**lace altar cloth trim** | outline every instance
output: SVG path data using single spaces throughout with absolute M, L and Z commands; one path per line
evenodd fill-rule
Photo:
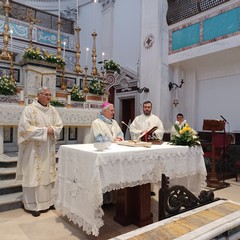
M 95 109 L 73 109 L 56 107 L 57 110 L 63 122 L 64 126 L 90 126 L 92 122 L 92 121 L 96 119 L 99 112 L 99 110 Z M 0 126 L 17 126 L 19 122 L 20 117 L 24 107 L 16 104 L 0 104 Z
M 74 145 L 61 146 L 59 151 L 58 178 L 56 186 L 56 208 L 72 219 L 88 233 L 98 236 L 99 230 L 103 223 L 102 216 L 103 193 L 117 189 L 139 185 L 147 183 L 160 183 L 163 172 L 173 180 L 179 181 L 183 181 L 183 185 L 199 193 L 200 189 L 205 186 L 206 170 L 204 162 L 202 148 L 198 147 L 173 146 L 168 144 L 155 145 L 150 148 L 121 146 L 113 143 L 110 148 L 104 151 L 99 152 L 94 148 L 93 144 L 80 144 Z

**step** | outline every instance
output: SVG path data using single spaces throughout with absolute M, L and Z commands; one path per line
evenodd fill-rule
M 22 188 L 21 181 L 15 181 L 15 179 L 8 179 L 6 180 L 0 180 L 0 196 L 7 194 L 19 192 L 23 191 L 22 190 Z
M 22 192 L 18 192 L 16 193 L 6 194 L 4 195 L 0 195 L 0 212 L 7 211 L 19 208 L 23 207 L 22 206 Z
M 6 167 L 4 168 L 0 167 L 0 175 L 17 174 L 16 173 L 16 167 L 8 167 L 10 168 Z

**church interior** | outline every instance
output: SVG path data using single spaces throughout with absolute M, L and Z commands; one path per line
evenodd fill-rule
M 0 224 L 0 239 L 36 240 L 41 239 L 71 240 L 78 239 L 134 239 L 240 239 L 240 186 L 240 113 L 237 104 L 240 99 L 239 91 L 240 67 L 239 57 L 240 53 L 240 0 L 234 0 L 130 0 L 1 0 L 0 5 Z M 142 114 L 143 102 L 152 101 L 152 112 L 161 119 L 165 132 L 162 141 L 167 144 L 171 139 L 170 132 L 178 113 L 182 113 L 189 124 L 198 134 L 201 144 L 199 152 L 190 148 L 186 150 L 194 163 L 192 170 L 198 178 L 193 189 L 210 191 L 226 205 L 226 209 L 217 209 L 222 212 L 233 211 L 198 229 L 189 228 L 185 233 L 181 228 L 175 236 L 168 233 L 167 227 L 176 222 L 189 217 L 193 214 L 206 214 L 207 205 L 180 214 L 169 218 L 159 221 L 160 191 L 160 174 L 155 172 L 153 178 L 158 178 L 159 182 L 153 186 L 156 194 L 150 198 L 151 217 L 152 223 L 122 224 L 122 220 L 114 221 L 116 209 L 114 204 L 98 206 L 100 199 L 94 200 L 94 193 L 89 201 L 89 207 L 93 203 L 100 208 L 88 211 L 99 219 L 91 230 L 85 222 L 61 207 L 62 202 L 58 199 L 59 207 L 36 218 L 24 212 L 21 206 L 22 189 L 21 182 L 15 182 L 16 166 L 18 159 L 18 128 L 19 120 L 24 108 L 36 99 L 38 89 L 45 86 L 51 89 L 52 97 L 50 104 L 56 108 L 63 123 L 63 128 L 60 138 L 56 144 L 56 152 L 61 178 L 66 166 L 59 161 L 61 146 L 85 145 L 88 141 L 91 124 L 97 117 L 104 102 L 114 103 L 115 112 L 114 117 L 123 131 L 125 140 L 130 140 L 129 126 L 137 115 Z M 177 169 L 184 171 L 189 167 L 178 164 L 176 154 L 171 153 L 163 155 L 170 161 L 163 166 L 169 166 L 164 173 L 170 177 L 170 183 L 188 185 L 195 184 L 191 177 L 178 182 Z M 119 176 L 121 184 L 108 184 L 104 182 L 101 190 L 96 197 L 115 189 L 120 190 L 117 196 L 128 198 L 132 193 L 120 191 L 125 187 Z M 80 179 L 75 176 L 79 163 L 69 158 L 69 162 L 73 162 L 72 171 L 75 183 Z M 106 158 L 99 160 L 104 166 L 108 158 L 112 162 L 115 155 L 102 155 Z M 144 162 L 145 152 L 135 152 L 136 156 Z M 185 152 L 178 151 L 179 160 L 186 161 Z M 133 206 L 121 206 L 120 211 L 129 211 Z M 136 180 L 129 181 L 127 187 L 136 186 Z M 75 189 L 73 194 L 76 200 L 81 189 Z M 219 207 L 217 201 L 210 204 L 214 210 Z M 222 139 L 221 146 L 217 146 L 217 138 Z M 151 184 L 143 179 L 141 185 Z M 119 161 L 125 157 L 115 156 Z M 100 175 L 111 169 L 107 167 Z M 203 165 L 199 164 L 199 159 L 203 160 Z M 156 162 L 157 166 L 163 167 L 160 163 Z M 166 238 L 161 237 L 167 232 Z

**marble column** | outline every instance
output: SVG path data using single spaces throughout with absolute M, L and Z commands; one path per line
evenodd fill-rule
M 141 93 L 140 97 L 140 101 L 141 105 L 146 99 L 152 101 L 153 105 L 153 113 L 158 116 L 163 122 L 164 127 L 168 129 L 172 123 L 169 111 L 172 111 L 171 95 L 168 89 L 169 78 L 168 59 L 168 28 L 166 20 L 167 8 L 168 7 L 167 0 L 160 1 L 158 0 L 142 0 L 142 7 L 141 38 L 141 43 L 140 76 L 141 87 L 148 87 L 150 91 L 147 93 Z

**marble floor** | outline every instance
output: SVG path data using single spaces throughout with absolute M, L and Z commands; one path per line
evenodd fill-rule
M 0 213 L 0 239 L 3 240 L 75 240 L 79 239 L 84 240 L 91 240 L 95 239 L 100 240 L 105 240 L 130 231 L 136 229 L 136 226 L 132 225 L 124 227 L 113 221 L 114 210 L 114 206 L 104 207 L 104 226 L 100 229 L 100 233 L 98 237 L 86 235 L 83 231 L 71 222 L 66 217 L 62 217 L 60 213 L 55 210 L 51 210 L 45 213 L 42 213 L 40 217 L 31 217 L 33 216 L 22 209 L 18 209 Z M 225 198 L 240 203 L 240 182 L 236 182 L 235 179 L 230 179 L 225 182 L 231 183 L 229 187 L 220 190 L 214 191 L 215 197 Z M 157 207 L 158 203 L 156 197 L 152 197 L 152 205 L 154 221 L 157 221 Z

